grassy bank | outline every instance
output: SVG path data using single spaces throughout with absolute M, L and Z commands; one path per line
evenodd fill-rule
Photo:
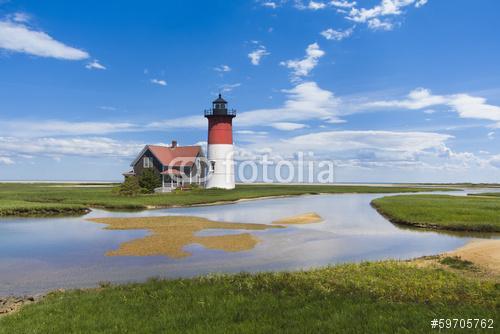
M 234 201 L 241 199 L 247 199 L 271 196 L 279 196 L 326 193 L 385 193 L 431 191 L 437 188 L 403 187 L 347 186 L 301 185 L 239 185 L 233 190 L 220 190 L 216 189 L 208 190 L 200 189 L 178 193 L 151 195 L 141 195 L 133 197 L 127 197 L 116 194 L 111 187 L 95 187 L 61 186 L 53 184 L 6 184 L 0 184 L 0 215 L 25 215 L 29 213 L 33 215 L 49 213 L 46 208 L 63 211 L 71 208 L 86 208 L 93 207 L 109 209 L 145 209 L 149 207 L 161 207 L 182 206 Z
M 419 183 L 419 185 L 424 186 L 430 186 L 435 185 L 433 186 L 450 187 L 473 188 L 500 188 L 500 183 L 465 183 L 461 182 L 463 183 Z
M 476 196 L 481 196 L 496 197 L 500 197 L 500 192 L 496 193 L 498 192 L 495 192 L 491 193 L 482 193 L 474 194 L 470 194 L 468 195 L 473 197 Z
M 48 203 L 21 201 L 23 200 L 16 200 L 0 199 L 0 216 L 17 216 L 21 217 L 42 216 L 55 216 L 78 215 L 82 215 L 88 212 L 88 210 L 85 206 L 73 204 Z
M 495 198 L 450 196 L 444 195 L 412 195 L 408 196 L 390 196 L 376 199 L 371 203 L 381 214 L 385 216 L 393 223 L 413 226 L 417 227 L 461 231 L 496 232 L 500 232 L 500 199 Z
M 415 264 L 399 262 L 382 262 L 378 263 L 350 264 L 303 272 L 287 273 L 266 273 L 254 275 L 245 274 L 177 280 L 151 280 L 147 283 L 118 286 L 107 286 L 93 290 L 52 293 L 41 302 L 24 307 L 20 312 L 0 319 L 0 333 L 120 333 L 129 332 L 152 333 L 348 333 L 386 333 L 431 332 L 430 321 L 435 318 L 479 318 L 494 319 L 496 329 L 499 319 L 500 288 L 493 280 L 481 278 L 438 264 L 434 267 L 418 268 Z M 481 332 L 470 329 L 466 332 Z

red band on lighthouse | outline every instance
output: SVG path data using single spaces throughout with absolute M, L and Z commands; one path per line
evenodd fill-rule
M 232 119 L 232 117 L 222 116 L 214 116 L 209 119 L 209 125 L 208 144 L 233 144 Z

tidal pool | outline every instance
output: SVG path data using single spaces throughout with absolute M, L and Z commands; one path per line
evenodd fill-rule
M 188 277 L 207 273 L 303 269 L 337 263 L 390 259 L 406 259 L 445 252 L 463 246 L 473 237 L 492 237 L 468 233 L 445 233 L 397 227 L 378 214 L 369 204 L 374 199 L 388 194 L 337 194 L 333 195 L 313 195 L 239 202 L 234 204 L 155 210 L 136 212 L 111 212 L 95 210 L 82 218 L 0 218 L 0 296 L 42 293 L 48 291 L 61 288 L 93 287 L 100 282 L 112 282 L 119 283 L 144 280 L 151 277 Z M 87 219 L 114 217 L 183 216 L 195 216 L 218 222 L 269 224 L 279 219 L 314 212 L 323 218 L 323 222 L 303 225 L 291 225 L 285 228 L 245 231 L 260 241 L 252 248 L 238 253 L 206 248 L 196 242 L 182 248 L 192 256 L 180 258 L 161 256 L 106 256 L 107 252 L 119 249 L 121 244 L 150 235 L 147 230 L 110 230 Z M 198 237 L 237 233 L 242 233 L 229 230 L 217 231 L 208 229 L 196 233 Z M 455 192 L 456 196 L 466 192 Z M 486 189 L 473 189 L 482 192 Z

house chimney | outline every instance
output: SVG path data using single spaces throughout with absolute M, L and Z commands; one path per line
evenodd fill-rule
M 172 140 L 171 148 L 176 148 L 177 146 L 177 141 L 176 140 Z

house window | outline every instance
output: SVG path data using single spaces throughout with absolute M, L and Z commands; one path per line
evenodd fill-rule
M 152 168 L 153 166 L 153 161 L 151 157 L 144 157 L 143 160 L 143 167 L 146 168 Z

